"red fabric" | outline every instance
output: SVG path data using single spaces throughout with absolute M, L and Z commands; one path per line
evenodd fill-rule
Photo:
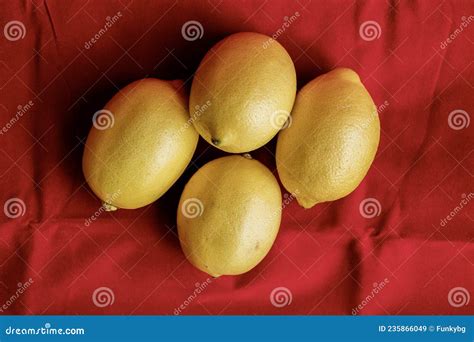
M 15 115 L 18 106 L 34 105 L 0 136 L 0 205 L 15 197 L 25 202 L 25 215 L 12 219 L 0 212 L 0 306 L 31 278 L 34 282 L 1 313 L 15 314 L 171 314 L 183 304 L 182 314 L 350 314 L 373 290 L 373 283 L 388 282 L 358 313 L 363 314 L 473 314 L 473 299 L 459 307 L 448 302 L 449 291 L 460 286 L 472 297 L 474 293 L 473 202 L 467 204 L 442 227 L 441 220 L 473 192 L 473 123 L 461 129 L 450 128 L 450 112 L 469 120 L 474 112 L 473 20 L 442 49 L 442 43 L 474 12 L 473 1 L 256 1 L 53 1 L 3 1 L 0 7 L 1 27 L 16 19 L 25 25 L 25 38 L 11 41 L 0 35 L 0 64 L 1 86 L 0 124 L 3 128 Z M 192 267 L 183 256 L 176 233 L 176 208 L 183 186 L 199 166 L 223 154 L 201 140 L 190 168 L 163 198 L 145 208 L 100 214 L 97 220 L 87 227 L 84 223 L 101 205 L 86 184 L 80 167 L 84 140 L 92 124 L 91 118 L 119 89 L 134 80 L 146 77 L 187 80 L 186 85 L 206 51 L 215 43 L 233 32 L 252 31 L 273 35 L 296 11 L 300 15 L 276 37 L 295 61 L 299 88 L 315 77 L 338 66 L 354 68 L 380 108 L 381 140 L 375 161 L 361 185 L 346 198 L 304 210 L 293 201 L 285 206 L 280 232 L 270 253 L 256 268 L 244 275 L 216 279 L 192 300 L 187 299 L 208 276 Z M 183 39 L 181 28 L 189 20 L 197 20 L 203 27 L 203 36 L 193 41 Z M 252 155 L 275 171 L 275 140 Z M 277 287 L 286 287 L 293 297 L 290 304 L 279 308 L 270 301 L 271 292 Z M 114 303 L 103 307 L 93 304 L 93 292 L 102 286 L 113 290 Z M 360 202 L 370 197 L 380 202 L 380 214 L 369 219 L 360 214 Z M 373 40 L 364 40 L 359 32 L 362 23 L 373 20 L 381 27 Z M 119 11 L 122 16 L 87 49 L 84 45 Z

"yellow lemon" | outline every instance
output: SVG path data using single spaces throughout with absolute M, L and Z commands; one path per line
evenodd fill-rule
M 272 173 L 258 161 L 238 155 L 221 158 L 211 161 L 198 170 L 188 182 L 181 196 L 177 216 L 179 239 L 185 255 L 190 262 L 199 269 L 215 277 L 222 275 L 237 275 L 248 271 L 257 265 L 269 251 L 278 233 L 281 217 L 281 193 L 278 183 Z
M 156 200 L 167 191 L 183 172 L 192 158 L 199 137 L 190 121 L 186 96 L 177 89 L 182 85 L 181 81 L 164 81 L 156 79 L 144 79 L 132 83 L 123 89 L 112 98 L 103 109 L 94 115 L 93 125 L 86 141 L 83 159 L 83 170 L 86 180 L 93 191 L 105 204 L 107 211 L 119 208 L 133 209 L 144 206 Z
M 375 104 L 355 71 L 345 68 L 338 68 L 313 80 L 299 91 L 291 117 L 291 125 L 280 132 L 277 143 L 276 157 L 278 173 L 283 184 L 288 191 L 295 194 L 299 204 L 308 209 L 318 203 L 339 199 L 351 193 L 362 181 L 374 159 L 379 142 L 380 132 L 380 124 Z
M 193 122 L 198 132 L 206 141 L 222 150 L 233 153 L 247 152 L 261 147 L 273 138 L 284 125 L 292 108 L 296 93 L 296 74 L 292 60 L 284 48 L 276 41 L 265 35 L 248 32 L 231 35 L 218 43 L 207 53 L 195 74 L 191 88 L 190 107 Z M 206 110 L 198 110 L 204 106 Z

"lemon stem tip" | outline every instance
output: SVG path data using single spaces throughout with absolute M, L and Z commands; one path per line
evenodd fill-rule
M 108 212 L 112 211 L 116 211 L 118 208 L 106 202 L 103 202 L 102 205 L 105 210 L 106 211 Z

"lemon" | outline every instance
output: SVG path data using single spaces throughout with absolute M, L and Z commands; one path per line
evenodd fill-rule
M 339 199 L 349 194 L 361 183 L 374 159 L 378 146 L 380 134 L 380 124 L 375 104 L 355 71 L 345 68 L 338 68 L 313 80 L 301 89 L 297 96 L 291 119 L 291 125 L 280 132 L 277 143 L 276 157 L 278 173 L 284 186 L 289 192 L 294 193 L 300 205 L 308 209 L 318 203 Z
M 191 113 L 198 111 L 196 115 L 191 116 L 197 131 L 206 141 L 222 150 L 233 153 L 242 153 L 257 149 L 273 138 L 284 125 L 292 108 L 296 93 L 296 74 L 292 60 L 284 48 L 276 41 L 267 36 L 257 33 L 245 32 L 231 35 L 218 43 L 206 54 L 194 76 L 191 89 L 190 106 Z
M 199 137 L 190 121 L 186 95 L 176 90 L 182 85 L 181 81 L 164 81 L 156 79 L 144 79 L 132 83 L 120 91 L 106 104 L 105 108 L 94 115 L 93 125 L 86 141 L 83 158 L 83 172 L 88 183 L 95 194 L 105 203 L 104 207 L 107 211 L 119 208 L 133 209 L 144 206 L 156 200 L 167 191 L 183 172 L 192 158 Z
M 185 187 L 180 200 L 177 216 L 179 239 L 185 255 L 190 262 L 199 269 L 215 277 L 222 275 L 235 275 L 245 273 L 257 265 L 269 251 L 278 233 L 281 217 L 281 193 L 278 183 L 272 173 L 258 161 L 237 155 L 220 158 L 207 163 L 194 174 Z

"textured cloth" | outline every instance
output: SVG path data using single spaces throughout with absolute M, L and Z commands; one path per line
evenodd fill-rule
M 0 313 L 19 314 L 464 314 L 474 314 L 474 254 L 473 147 L 474 79 L 474 3 L 470 1 L 218 1 L 3 1 L 0 5 L 0 23 L 4 29 L 0 41 L 0 203 L 4 210 L 0 215 Z M 140 209 L 105 213 L 84 179 L 80 166 L 85 139 L 92 124 L 92 117 L 119 89 L 139 78 L 184 79 L 188 93 L 193 74 L 207 50 L 226 35 L 244 30 L 272 35 L 285 47 L 295 62 L 299 88 L 310 80 L 340 65 L 356 70 L 377 105 L 381 123 L 381 139 L 375 161 L 360 186 L 346 198 L 304 210 L 286 193 L 280 232 L 271 251 L 257 267 L 243 275 L 210 279 L 187 262 L 180 248 L 176 228 L 177 203 L 185 183 L 201 165 L 224 154 L 201 140 L 192 162 L 178 182 L 155 203 Z M 251 155 L 268 166 L 275 174 L 275 139 Z

